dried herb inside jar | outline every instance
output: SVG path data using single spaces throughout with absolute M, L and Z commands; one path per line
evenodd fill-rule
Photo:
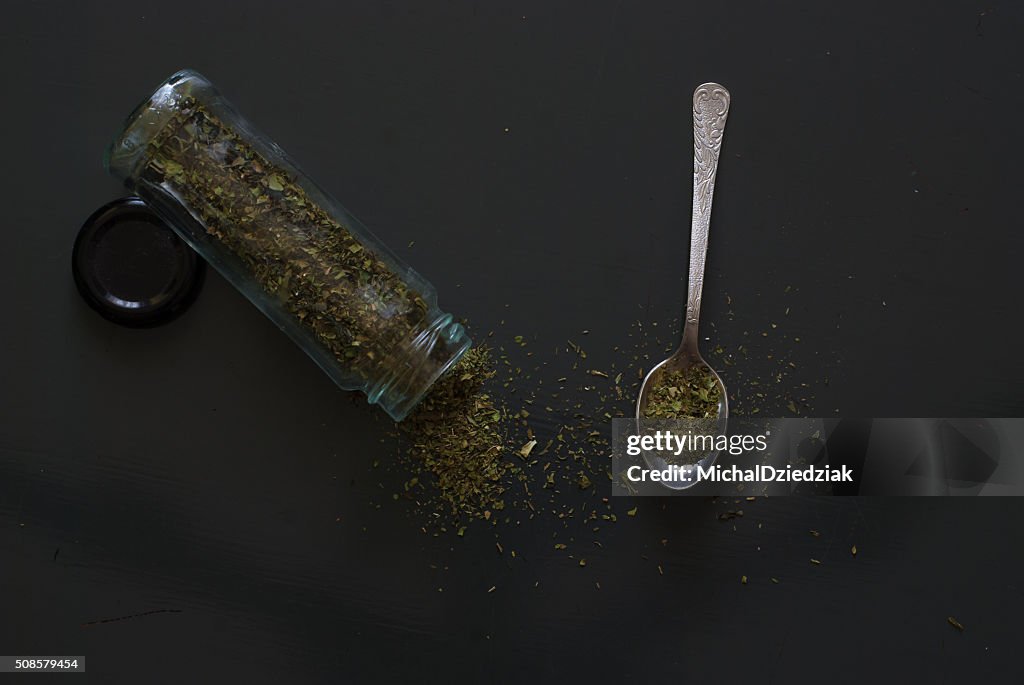
M 151 141 L 141 179 L 157 185 L 186 205 L 205 228 L 207 239 L 225 249 L 266 295 L 277 300 L 343 367 L 370 384 L 379 379 L 386 370 L 403 364 L 432 379 L 439 360 L 416 366 L 395 358 L 425 319 L 430 305 L 379 257 L 307 193 L 292 173 L 274 164 L 225 123 L 191 97 L 183 97 L 168 122 Z
M 663 373 L 650 390 L 645 414 L 645 418 L 656 419 L 711 418 L 717 417 L 721 394 L 720 388 L 711 370 L 706 365 L 696 364 L 683 371 L 674 370 Z

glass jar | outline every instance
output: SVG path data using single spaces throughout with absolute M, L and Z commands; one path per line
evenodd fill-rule
M 303 349 L 343 390 L 361 390 L 398 422 L 404 418 L 439 376 L 458 360 L 471 343 L 462 326 L 438 308 L 436 292 L 428 282 L 403 263 L 346 210 L 305 176 L 280 148 L 243 119 L 207 79 L 187 69 L 171 76 L 131 114 L 105 154 L 105 167 L 165 220 L 175 231 Z

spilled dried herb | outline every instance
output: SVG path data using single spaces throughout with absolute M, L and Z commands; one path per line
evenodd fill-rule
M 487 347 L 477 347 L 469 350 L 431 389 L 425 398 L 399 427 L 407 444 L 402 457 L 410 466 L 426 473 L 430 490 L 418 496 L 437 499 L 440 506 L 451 514 L 489 519 L 492 513 L 505 509 L 505 494 L 511 478 L 519 468 L 506 458 L 507 438 L 506 414 L 486 391 L 485 383 L 497 374 Z

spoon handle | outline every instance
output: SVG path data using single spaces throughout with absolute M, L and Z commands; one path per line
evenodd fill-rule
M 716 83 L 706 83 L 697 87 L 693 96 L 694 168 L 693 183 L 693 196 L 687 305 L 682 347 L 696 355 L 698 347 L 698 328 L 713 196 L 720 151 L 731 98 L 729 92 L 722 86 Z

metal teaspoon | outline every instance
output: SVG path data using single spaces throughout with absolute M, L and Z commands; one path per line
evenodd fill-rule
M 653 367 L 644 380 L 637 401 L 637 421 L 642 420 L 648 403 L 650 391 L 667 371 L 684 371 L 696 365 L 703 365 L 709 370 L 717 383 L 721 398 L 718 409 L 718 422 L 722 431 L 728 415 L 728 400 L 726 390 L 720 377 L 700 355 L 698 347 L 698 327 L 713 196 L 721 146 L 730 105 L 731 96 L 724 87 L 716 83 L 706 83 L 697 87 L 693 96 L 694 163 L 691 238 L 686 316 L 681 345 L 673 355 Z M 678 490 L 693 483 L 665 482 L 667 486 Z

